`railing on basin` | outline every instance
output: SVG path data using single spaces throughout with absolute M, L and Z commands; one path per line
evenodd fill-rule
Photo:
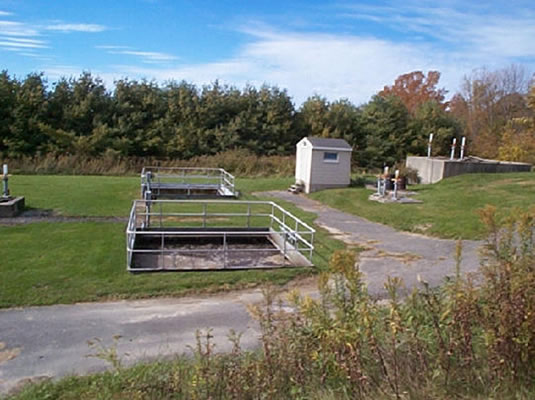
M 165 167 L 147 166 L 142 169 L 141 176 L 141 192 L 142 198 L 145 198 L 145 192 L 150 190 L 156 197 L 165 186 L 172 188 L 172 186 L 185 188 L 195 186 L 209 188 L 215 188 L 230 196 L 236 196 L 235 185 L 235 177 L 221 168 L 205 168 L 183 167 Z
M 306 258 L 311 265 L 314 247 L 314 229 L 275 203 L 263 201 L 209 200 L 135 200 L 132 207 L 126 232 L 127 238 L 127 270 L 139 270 L 132 267 L 132 261 L 136 253 L 170 254 L 178 250 L 166 247 L 166 238 L 219 236 L 223 237 L 223 251 L 227 252 L 227 237 L 249 237 L 269 235 L 278 239 L 270 241 L 286 260 L 293 254 L 297 253 Z M 161 239 L 158 248 L 136 248 L 136 238 L 141 239 L 144 235 L 153 237 L 157 236 Z M 248 252 L 260 251 L 260 249 L 246 248 Z M 198 250 L 181 250 L 181 253 L 193 252 Z M 213 252 L 222 250 L 209 250 L 203 249 L 202 252 Z M 226 256 L 223 267 L 226 268 Z

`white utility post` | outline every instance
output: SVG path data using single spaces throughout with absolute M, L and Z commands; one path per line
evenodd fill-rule
M 395 170 L 394 186 L 394 190 L 393 199 L 396 200 L 397 200 L 398 181 L 399 177 L 399 170 Z
M 463 136 L 461 141 L 461 145 L 460 160 L 463 160 L 464 156 L 465 147 L 466 141 L 466 137 Z
M 454 159 L 456 144 L 456 140 L 457 142 L 456 138 L 453 138 L 452 145 L 451 144 L 451 149 L 450 160 L 452 160 Z
M 7 164 L 3 164 L 3 179 L 2 177 L 3 185 L 3 189 L 2 196 L 3 198 L 7 198 L 9 197 L 8 178 L 8 166 Z

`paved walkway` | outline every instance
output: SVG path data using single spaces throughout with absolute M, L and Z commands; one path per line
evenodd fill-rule
M 210 327 L 219 351 L 231 350 L 227 336 L 231 328 L 243 333 L 242 342 L 245 349 L 256 345 L 259 331 L 247 311 L 246 304 L 263 300 L 260 289 L 242 292 L 208 297 L 192 297 L 176 299 L 164 298 L 146 300 L 47 306 L 0 310 L 0 395 L 27 381 L 73 374 L 85 374 L 103 370 L 111 365 L 100 358 L 87 356 L 96 352 L 86 341 L 99 338 L 108 349 L 114 344 L 113 336 L 121 335 L 116 348 L 120 356 L 128 353 L 129 357 L 124 357 L 124 362 L 137 361 L 157 356 L 189 352 L 189 345 L 195 345 L 195 331 Z
M 276 192 L 263 192 L 263 196 L 275 197 L 292 203 L 304 210 L 318 215 L 315 223 L 346 243 L 367 249 L 361 253 L 359 265 L 367 280 L 370 293 L 381 296 L 384 292 L 383 284 L 387 276 L 397 276 L 402 278 L 408 290 L 418 284 L 417 276 L 434 286 L 439 285 L 447 275 L 453 276 L 455 272 L 455 257 L 456 241 L 426 237 L 421 235 L 399 232 L 388 226 L 368 221 L 354 215 L 339 211 L 303 196 L 279 191 Z M 477 270 L 479 266 L 478 248 L 482 246 L 482 241 L 463 241 L 463 248 L 461 270 L 465 272 L 472 272 Z M 409 212 L 411 205 L 399 205 Z
M 89 339 L 100 338 L 107 347 L 113 345 L 113 335 L 121 335 L 117 348 L 119 355 L 130 353 L 124 360 L 128 362 L 189 351 L 188 346 L 194 344 L 196 330 L 210 327 L 219 351 L 225 351 L 231 348 L 227 336 L 231 329 L 243 333 L 242 342 L 244 348 L 253 348 L 257 343 L 259 329 L 247 311 L 247 304 L 262 302 L 262 291 L 258 289 L 200 297 L 75 304 L 0 310 L 0 395 L 26 380 L 94 372 L 109 367 L 109 363 L 97 358 L 87 356 L 95 352 L 86 344 Z M 383 282 L 388 275 L 402 277 L 409 288 L 417 284 L 417 274 L 433 285 L 440 284 L 445 276 L 455 272 L 454 254 L 456 242 L 397 232 L 389 227 L 367 221 L 361 218 L 335 210 L 302 196 L 297 196 L 284 192 L 270 192 L 263 194 L 291 202 L 303 209 L 318 214 L 317 223 L 345 242 L 367 248 L 361 255 L 360 268 L 365 274 L 371 293 L 379 296 L 384 293 Z M 464 243 L 463 271 L 475 271 L 478 266 L 477 248 L 481 242 L 468 241 Z M 306 293 L 313 294 L 315 290 L 312 281 L 299 286 Z

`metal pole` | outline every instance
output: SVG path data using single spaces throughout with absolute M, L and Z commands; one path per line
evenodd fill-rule
M 310 245 L 309 260 L 312 261 L 314 245 L 314 234 L 312 231 L 310 234 Z
M 399 170 L 396 170 L 395 173 L 394 184 L 394 188 L 393 199 L 396 200 L 397 200 L 398 181 L 399 175 Z
M 161 264 L 164 269 L 165 267 L 164 248 L 164 234 L 162 231 L 161 240 Z
M 386 194 L 386 185 L 388 177 L 389 167 L 387 166 L 385 166 L 384 170 L 382 190 L 381 196 L 384 197 Z
M 381 177 L 382 176 L 378 175 L 377 180 L 377 195 L 380 196 L 381 196 Z
M 430 158 L 431 156 L 431 152 L 433 136 L 433 133 L 431 133 L 429 137 L 428 145 L 427 158 Z
M 223 268 L 226 269 L 227 265 L 227 247 L 226 232 L 224 232 L 223 235 L 223 256 Z
M 450 160 L 453 160 L 454 159 L 456 144 L 456 138 L 453 138 L 452 145 L 451 144 L 451 149 Z
M 284 236 L 283 253 L 283 266 L 287 265 L 286 264 L 287 244 L 286 246 L 287 238 L 287 232 L 288 231 L 284 230 Z
M 9 197 L 8 178 L 8 166 L 7 164 L 3 164 L 3 196 L 4 198 L 8 198 Z
M 163 226 L 163 204 L 164 203 L 160 202 L 160 206 L 159 219 L 159 227 L 162 228 Z
M 151 183 L 152 177 L 152 173 L 151 171 L 147 171 L 146 174 L 146 193 L 147 191 L 150 192 L 152 191 L 152 181 Z
M 147 192 L 146 192 L 145 207 L 145 228 L 147 228 L 147 230 L 150 226 L 150 222 L 151 204 L 150 198 L 151 196 L 151 192 L 149 191 Z
M 460 160 L 463 160 L 464 156 L 465 147 L 466 141 L 466 137 L 463 136 L 462 138 L 461 145 Z

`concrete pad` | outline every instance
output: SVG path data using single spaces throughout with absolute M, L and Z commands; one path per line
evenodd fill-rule
M 0 218 L 10 218 L 15 217 L 20 214 L 24 210 L 25 206 L 25 197 L 14 197 L 7 201 L 0 201 Z

